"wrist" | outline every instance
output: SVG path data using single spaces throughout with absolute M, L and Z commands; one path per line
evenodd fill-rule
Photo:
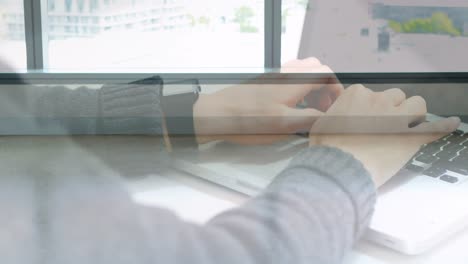
M 199 96 L 199 98 L 193 108 L 194 128 L 197 141 L 200 144 L 206 143 L 218 140 L 223 140 L 226 135 L 235 133 L 233 127 L 234 123 L 232 119 L 234 116 L 229 109 L 226 102 L 223 101 L 221 97 L 216 94 L 204 94 Z
M 382 159 L 388 153 L 382 153 L 377 146 L 381 137 L 373 135 L 366 134 L 364 135 L 318 135 L 312 138 L 311 137 L 310 146 L 317 145 L 332 147 L 337 148 L 352 155 L 356 159 L 362 163 L 365 169 L 369 172 L 376 187 L 380 187 L 382 185 L 395 173 L 396 173 L 395 168 L 400 168 L 391 162 L 383 162 Z

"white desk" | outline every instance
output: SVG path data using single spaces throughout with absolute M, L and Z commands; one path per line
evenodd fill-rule
M 131 182 L 130 187 L 134 192 L 134 197 L 138 202 L 149 205 L 159 206 L 172 209 L 183 218 L 190 221 L 194 221 L 202 223 L 219 213 L 229 209 L 240 204 L 248 198 L 247 196 L 189 175 L 185 173 L 174 170 L 175 171 L 168 171 L 162 175 L 152 175 L 148 177 Z M 380 246 L 363 241 L 359 242 L 356 247 L 355 251 L 365 256 L 365 259 L 360 259 L 349 262 L 359 264 L 374 264 L 381 263 L 404 264 L 439 264 L 443 263 L 452 264 L 464 264 L 468 263 L 468 230 L 467 230 L 453 237 L 438 247 L 422 255 L 416 256 L 407 256 Z
M 56 153 L 69 148 L 76 149 L 70 157 L 76 166 L 81 166 L 80 157 L 92 158 L 120 173 L 127 179 L 129 189 L 136 201 L 148 205 L 165 207 L 173 210 L 185 219 L 202 223 L 219 213 L 240 204 L 248 198 L 246 196 L 175 170 L 162 171 L 156 176 L 155 159 L 157 152 L 155 145 L 159 143 L 157 139 L 146 137 L 87 137 L 82 139 L 74 138 L 72 143 L 68 138 L 58 137 L 43 137 L 39 138 L 23 137 L 0 137 L 0 158 L 13 157 L 21 158 L 24 162 L 33 161 L 37 155 L 47 156 Z M 365 256 L 350 263 L 357 264 L 395 263 L 400 264 L 468 264 L 468 229 L 450 239 L 431 251 L 419 256 L 406 256 L 379 246 L 363 242 L 358 243 L 355 250 Z

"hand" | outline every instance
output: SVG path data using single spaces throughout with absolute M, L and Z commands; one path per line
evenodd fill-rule
M 310 145 L 326 145 L 339 148 L 352 154 L 363 163 L 372 176 L 376 186 L 380 186 L 390 179 L 419 149 L 422 145 L 433 141 L 455 130 L 460 124 L 460 118 L 449 118 L 434 122 L 423 122 L 427 111 L 426 104 L 423 98 L 417 96 L 406 99 L 406 95 L 399 89 L 392 89 L 381 92 L 374 92 L 361 85 L 354 85 L 347 89 L 329 110 L 326 114 L 317 120 L 310 131 Z
M 204 143 L 214 140 L 223 140 L 243 144 L 267 144 L 284 138 L 291 134 L 303 129 L 309 130 L 314 121 L 328 109 L 344 89 L 330 69 L 314 58 L 303 60 L 296 60 L 285 65 L 282 69 L 282 74 L 278 75 L 277 84 L 269 84 L 266 78 L 255 80 L 249 83 L 230 87 L 210 95 L 201 95 L 194 107 L 194 121 L 195 129 L 199 143 Z M 301 84 L 295 83 L 287 73 L 300 72 L 320 73 L 322 79 L 313 83 Z M 308 109 L 297 109 L 296 105 L 304 99 L 309 100 Z

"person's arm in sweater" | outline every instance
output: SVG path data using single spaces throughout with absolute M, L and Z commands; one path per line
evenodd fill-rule
M 86 86 L 70 89 L 65 86 L 37 85 L 24 84 L 22 85 L 2 86 L 0 90 L 0 135 L 75 135 L 114 134 L 137 134 L 162 135 L 162 116 L 160 104 L 162 86 L 158 78 L 146 79 L 144 84 L 137 82 L 129 84 L 108 84 L 98 88 L 91 88 Z
M 206 264 L 225 263 L 269 264 L 274 263 L 338 263 L 365 231 L 371 218 L 375 199 L 375 188 L 389 178 L 391 171 L 400 168 L 405 161 L 393 162 L 395 150 L 405 159 L 409 159 L 420 145 L 429 142 L 439 135 L 431 134 L 449 132 L 458 126 L 459 120 L 448 119 L 435 123 L 422 124 L 413 128 L 408 128 L 410 120 L 404 115 L 392 125 L 397 129 L 432 133 L 412 136 L 397 134 L 384 136 L 371 134 L 359 138 L 359 145 L 353 144 L 355 138 L 327 134 L 336 129 L 349 128 L 350 121 L 338 127 L 331 117 L 352 115 L 349 120 L 360 116 L 361 110 L 371 110 L 379 117 L 397 113 L 401 109 L 389 106 L 395 104 L 410 106 L 408 114 L 420 113 L 421 109 L 413 99 L 396 99 L 394 91 L 387 94 L 372 93 L 364 89 L 352 88 L 341 97 L 329 111 L 330 116 L 326 115 L 318 120 L 312 131 L 318 133 L 311 137 L 311 144 L 326 145 L 311 147 L 297 154 L 289 165 L 262 194 L 239 207 L 219 215 L 203 226 L 185 222 L 165 210 L 135 205 L 117 178 L 108 177 L 113 174 L 99 166 L 91 156 L 66 151 L 61 145 L 51 151 L 53 159 L 42 165 L 49 169 L 44 176 L 52 180 L 45 184 L 37 185 L 35 200 L 45 211 L 39 210 L 37 225 L 40 231 L 34 241 L 39 241 L 37 251 L 44 263 L 202 263 Z M 380 140 L 379 151 L 387 152 L 389 156 L 375 155 L 375 138 Z M 82 157 L 79 168 L 66 155 Z M 49 165 L 57 162 L 68 165 L 61 169 Z M 381 172 L 380 168 L 387 168 L 389 172 Z M 357 99 L 360 103 L 348 106 Z M 33 161 L 38 162 L 36 155 L 32 155 Z M 378 122 L 387 123 L 387 118 Z M 347 153 L 336 148 L 346 149 Z
M 159 253 L 167 263 L 267 263 L 340 263 L 343 257 L 366 230 L 371 219 L 376 197 L 376 187 L 382 185 L 413 156 L 420 146 L 456 129 L 460 123 L 459 119 L 453 118 L 431 123 L 425 123 L 409 128 L 409 124 L 414 124 L 416 116 L 427 111 L 419 96 L 407 99 L 401 90 L 395 89 L 382 93 L 375 93 L 361 86 L 353 86 L 345 92 L 328 111 L 326 115 L 318 119 L 311 131 L 311 147 L 297 154 L 288 166 L 262 194 L 238 208 L 222 214 L 203 226 L 192 225 L 168 216 L 162 218 L 162 212 L 156 213 L 152 219 L 165 219 L 152 226 L 154 237 L 149 240 L 167 250 Z M 345 132 L 354 133 L 353 122 L 364 135 L 350 135 Z M 368 110 L 374 114 L 374 118 L 360 119 Z M 388 126 L 394 129 L 394 134 L 388 134 Z M 162 241 L 157 235 L 165 234 Z M 336 116 L 342 122 L 337 123 Z M 398 158 L 393 154 L 398 152 Z M 389 114 L 394 118 L 388 119 Z
M 337 149 L 324 147 L 316 147 L 301 152 L 262 194 L 238 208 L 219 215 L 203 226 L 199 226 L 182 222 L 174 217 L 169 216 L 160 222 L 159 215 L 151 233 L 156 235 L 148 243 L 161 246 L 167 244 L 172 245 L 172 251 L 161 252 L 165 263 L 244 263 L 249 264 L 318 263 L 340 263 L 344 256 L 361 236 L 367 227 L 371 217 L 376 198 L 375 189 L 370 176 L 360 163 L 350 155 Z M 158 223 L 171 223 L 167 226 L 159 226 Z

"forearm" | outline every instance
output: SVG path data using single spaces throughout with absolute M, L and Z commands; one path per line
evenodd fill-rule
M 289 167 L 279 175 L 266 192 L 243 207 L 220 216 L 209 223 L 218 228 L 223 228 L 238 241 L 244 241 L 252 256 L 257 258 L 258 263 L 339 263 L 344 255 L 361 236 L 369 223 L 375 201 L 375 190 L 369 175 L 358 161 L 349 155 L 336 149 L 322 148 L 313 148 L 305 151 L 295 158 Z
M 232 120 L 235 114 L 231 113 L 232 109 L 228 108 L 228 103 L 223 101 L 222 99 L 215 94 L 201 94 L 195 104 L 193 109 L 194 123 L 194 129 L 198 143 L 203 144 L 212 141 L 224 139 L 228 135 L 236 134 L 238 129 L 233 126 L 238 123 L 237 120 Z M 236 118 L 241 118 L 240 116 Z
M 197 226 L 182 222 L 176 218 L 166 221 L 167 225 L 164 229 L 169 241 L 154 240 L 154 245 L 173 245 L 181 250 L 177 256 L 172 256 L 168 248 L 167 259 L 176 259 L 175 263 L 185 263 L 189 260 L 193 263 L 268 263 L 340 263 L 344 255 L 359 238 L 367 227 L 375 200 L 375 191 L 369 176 L 360 164 L 349 155 L 333 149 L 317 148 L 301 153 L 286 170 L 282 172 L 264 193 L 240 207 L 217 216 L 204 226 Z M 175 232 L 177 229 L 177 236 L 169 236 Z M 341 173 L 335 176 L 330 173 Z M 334 169 L 329 168 L 333 163 Z
M 1 123 L 0 134 L 7 135 L 86 135 L 105 134 L 162 135 L 162 112 L 160 106 L 160 84 L 156 79 L 154 84 L 139 84 L 105 85 L 101 88 L 95 89 L 84 86 L 76 89 L 70 89 L 64 86 L 46 86 L 24 85 L 20 87 L 12 87 L 4 88 L 0 91 L 1 101 Z

